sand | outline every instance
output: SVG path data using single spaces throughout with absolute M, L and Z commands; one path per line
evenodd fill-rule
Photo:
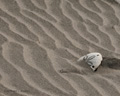
M 120 63 L 117 63 L 117 65 L 110 65 L 104 62 L 103 66 L 100 66 L 97 72 L 93 72 L 84 62 L 76 62 L 78 58 L 88 53 L 93 52 L 97 52 L 101 53 L 104 57 L 111 58 L 119 58 L 117 59 L 119 62 L 120 54 L 120 4 L 111 0 L 0 0 L 0 96 L 120 96 Z M 110 59 L 106 59 L 107 61 L 112 60 Z

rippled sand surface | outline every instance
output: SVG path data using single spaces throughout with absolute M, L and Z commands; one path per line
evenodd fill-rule
M 101 66 L 95 74 L 87 65 L 82 62 L 78 63 L 76 62 L 79 57 L 86 54 L 90 52 L 99 52 L 105 57 L 113 57 L 120 58 L 120 5 L 117 3 L 111 2 L 104 0 L 0 0 L 0 96 L 120 96 L 120 66 L 118 62 L 117 68 L 113 68 L 105 66 Z

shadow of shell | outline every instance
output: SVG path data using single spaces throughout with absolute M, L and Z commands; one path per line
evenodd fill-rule
M 101 66 L 104 67 L 115 69 L 120 70 L 120 59 L 115 58 L 103 57 L 103 59 L 101 63 Z

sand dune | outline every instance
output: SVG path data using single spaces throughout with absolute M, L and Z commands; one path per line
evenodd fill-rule
M 120 60 L 118 59 L 110 59 L 113 57 L 120 58 L 120 35 L 119 31 L 120 27 L 120 4 L 111 0 L 49 0 L 0 0 L 0 82 L 0 96 L 120 96 Z M 105 57 L 107 57 L 100 67 L 97 72 L 94 73 L 84 62 L 78 63 L 76 62 L 79 57 L 90 52 L 99 52 Z M 110 61 L 113 60 L 116 65 L 111 64 L 105 63 Z

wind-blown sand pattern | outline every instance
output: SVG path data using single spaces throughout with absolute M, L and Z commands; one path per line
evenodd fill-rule
M 78 63 L 76 62 L 79 57 L 86 54 L 90 52 L 99 52 L 105 57 L 109 57 L 120 58 L 120 6 L 117 2 L 113 3 L 108 0 L 0 0 L 0 96 L 120 96 L 120 63 L 116 63 L 118 64 L 109 66 L 107 63 L 99 68 L 97 72 L 94 73 L 84 62 Z M 118 58 L 118 62 L 120 61 Z

